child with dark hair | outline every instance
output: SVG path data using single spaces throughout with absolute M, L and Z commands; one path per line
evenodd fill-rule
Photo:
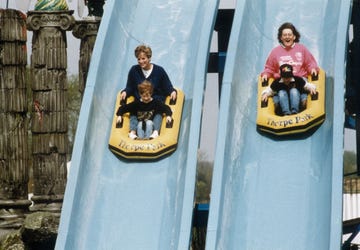
M 280 66 L 280 78 L 275 79 L 269 87 L 263 91 L 262 96 L 262 101 L 267 101 L 268 97 L 277 94 L 282 112 L 283 115 L 289 115 L 298 113 L 299 111 L 300 102 L 306 101 L 307 95 L 308 93 L 312 94 L 316 94 L 316 88 L 314 84 L 307 82 L 301 77 L 295 76 L 293 73 L 293 67 L 289 64 L 284 64 Z M 306 100 L 301 100 L 303 98 Z
M 158 117 L 162 120 L 162 116 L 165 112 L 167 122 L 171 122 L 172 118 L 172 112 L 169 106 L 165 104 L 161 101 L 153 98 L 153 85 L 148 81 L 146 80 L 137 86 L 140 99 L 128 104 L 123 105 L 118 108 L 116 115 L 118 116 L 117 123 L 121 123 L 122 119 L 122 115 L 129 112 L 131 116 L 136 116 L 137 119 L 130 119 L 130 128 L 137 127 L 137 134 L 129 133 L 129 137 L 132 139 L 153 139 L 159 136 L 159 132 L 158 128 L 154 128 L 154 118 Z

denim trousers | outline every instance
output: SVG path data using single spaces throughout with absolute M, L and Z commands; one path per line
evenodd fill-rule
M 139 139 L 149 139 L 151 134 L 152 134 L 153 130 L 153 121 L 151 120 L 147 120 L 145 121 L 139 121 L 137 125 L 137 135 Z
M 160 114 L 155 114 L 154 118 L 153 119 L 153 129 L 158 131 L 159 133 L 160 131 L 162 120 L 162 115 Z M 135 115 L 131 115 L 130 118 L 130 131 L 137 131 L 138 124 L 138 120 L 136 116 Z
M 279 102 L 281 108 L 284 115 L 288 115 L 294 113 L 298 113 L 299 111 L 300 98 L 300 94 L 299 90 L 295 88 L 291 88 L 289 91 L 289 92 L 285 90 L 281 90 L 278 92 Z
M 279 103 L 279 97 L 277 94 L 273 96 L 273 101 L 275 105 L 278 105 Z M 307 93 L 303 93 L 299 95 L 301 96 L 300 97 L 301 101 L 307 100 L 308 95 Z

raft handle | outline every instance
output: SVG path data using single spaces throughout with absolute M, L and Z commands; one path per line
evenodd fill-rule
M 268 79 L 264 79 L 262 82 L 262 87 L 264 87 L 268 86 Z
M 166 123 L 166 128 L 172 128 L 173 127 L 174 119 L 171 119 L 171 121 Z
M 312 95 L 311 94 L 311 99 L 312 101 L 317 100 L 318 100 L 319 93 L 317 90 L 316 94 Z
M 126 104 L 126 98 L 125 100 L 123 99 L 121 100 L 120 101 L 120 106 L 122 106 Z
M 266 108 L 268 105 L 268 101 L 261 101 L 261 108 Z
M 311 77 L 312 81 L 318 81 L 319 75 L 320 74 L 312 74 Z
M 169 105 L 175 105 L 177 100 L 177 99 L 176 97 L 174 101 L 174 99 L 170 99 Z
M 122 118 L 121 122 L 116 122 L 116 128 L 122 128 L 123 126 L 123 120 Z

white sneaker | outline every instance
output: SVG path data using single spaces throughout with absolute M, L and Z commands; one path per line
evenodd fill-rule
M 152 134 L 150 136 L 151 139 L 154 139 L 158 137 L 159 135 L 157 130 L 154 130 Z
M 137 135 L 133 133 L 130 132 L 129 134 L 129 138 L 133 140 L 137 138 Z

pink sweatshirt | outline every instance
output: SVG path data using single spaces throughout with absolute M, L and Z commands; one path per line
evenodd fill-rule
M 285 63 L 293 65 L 293 71 L 294 75 L 302 77 L 306 77 L 310 74 L 312 69 L 314 68 L 319 72 L 319 68 L 315 59 L 313 56 L 303 44 L 295 43 L 292 48 L 288 49 L 280 45 L 274 48 L 270 53 L 266 61 L 264 70 L 260 76 L 267 75 L 269 79 L 271 77 L 276 78 L 280 77 L 279 70 L 280 66 Z

